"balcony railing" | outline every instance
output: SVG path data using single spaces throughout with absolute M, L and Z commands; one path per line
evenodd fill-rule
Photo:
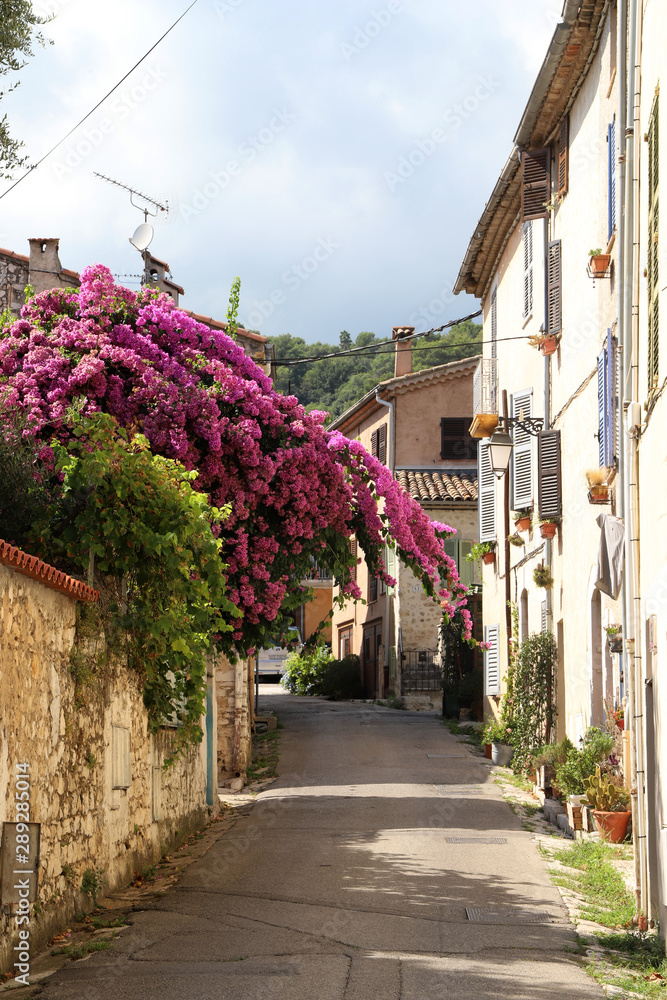
M 327 569 L 318 565 L 317 563 L 313 562 L 309 571 L 304 580 L 304 582 L 309 583 L 320 581 L 331 581 L 332 579 L 331 572 Z
M 435 650 L 407 650 L 401 654 L 401 693 L 429 691 L 437 691 L 441 689 L 441 666 L 434 662 Z
M 499 405 L 499 399 L 497 369 L 497 360 L 493 358 L 481 358 L 473 377 L 473 421 L 470 428 L 470 437 L 479 438 L 490 436 L 498 423 Z

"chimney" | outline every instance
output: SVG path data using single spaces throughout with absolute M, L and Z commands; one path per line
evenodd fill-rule
M 29 262 L 29 282 L 34 288 L 36 294 L 57 287 L 64 287 L 67 283 L 62 284 L 60 276 L 62 267 L 58 254 L 59 238 L 33 238 L 28 240 L 30 249 Z
M 395 378 L 412 373 L 412 338 L 415 328 L 406 326 L 404 327 L 394 327 L 392 330 L 392 337 L 396 344 L 395 351 Z

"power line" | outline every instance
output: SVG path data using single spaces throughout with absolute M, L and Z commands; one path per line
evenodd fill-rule
M 158 40 L 134 65 L 117 83 L 74 127 L 34 164 L 30 168 L 23 176 L 18 179 L 4 192 L 0 196 L 0 200 L 13 190 L 34 171 L 71 135 L 103 104 L 134 71 L 157 47 L 198 1 L 193 0 L 186 9 Z

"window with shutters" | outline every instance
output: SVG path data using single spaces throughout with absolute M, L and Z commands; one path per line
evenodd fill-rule
M 491 359 L 497 359 L 497 336 L 498 332 L 497 327 L 497 285 L 492 288 L 490 310 L 491 318 Z
M 617 398 L 618 386 L 616 341 L 608 329 L 605 343 L 597 361 L 598 387 L 598 425 L 599 463 L 601 467 L 611 468 L 615 465 L 617 456 Z
M 369 577 L 368 590 L 368 602 L 372 603 L 378 600 L 378 577 Z
M 513 447 L 511 469 L 511 506 L 513 510 L 533 507 L 533 453 L 532 435 L 518 426 L 513 426 L 512 431 Z M 532 407 L 532 388 L 511 395 L 511 417 L 520 420 L 524 420 L 533 416 Z
M 488 440 L 481 440 L 478 446 L 479 482 L 478 508 L 479 514 L 479 541 L 494 541 L 496 537 L 496 480 L 491 465 L 488 451 L 489 445 Z
M 533 226 L 532 221 L 526 221 L 522 227 L 523 269 L 523 308 L 522 317 L 525 321 L 532 314 L 533 308 Z
M 550 173 L 551 161 L 550 149 L 546 147 L 541 149 L 527 150 L 522 153 L 522 221 L 549 217 L 547 207 L 551 200 L 551 177 Z
M 481 585 L 481 581 L 476 571 L 476 563 L 467 559 L 468 554 L 472 551 L 473 542 L 455 538 L 445 539 L 444 545 L 446 554 L 450 556 L 455 562 L 460 581 L 462 585 L 469 589 Z
M 476 459 L 476 441 L 470 437 L 469 431 L 472 421 L 472 417 L 468 418 L 441 418 L 441 459 L 455 461 L 461 459 Z
M 556 240 L 548 243 L 547 260 L 547 335 L 554 335 L 561 332 L 562 326 L 562 284 L 561 253 L 561 240 Z
M 608 241 L 616 229 L 616 165 L 617 161 L 616 142 L 616 124 L 615 118 L 608 127 L 608 133 L 607 137 L 608 147 Z
M 338 640 L 339 658 L 342 659 L 353 651 L 352 645 L 353 641 L 353 624 L 342 626 L 338 628 Z
M 386 422 L 371 434 L 371 454 L 379 460 L 382 464 L 386 464 L 387 425 Z
M 130 731 L 128 728 L 112 725 L 112 788 L 128 788 L 131 784 Z
M 557 152 L 558 152 L 558 194 L 561 198 L 567 193 L 568 187 L 569 161 L 569 116 L 566 116 L 561 123 L 559 131 Z
M 538 437 L 538 511 L 540 518 L 556 518 L 562 515 L 561 461 L 560 430 L 548 430 L 539 432 Z
M 649 121 L 648 138 L 648 243 L 647 266 L 648 310 L 648 388 L 649 392 L 657 386 L 659 375 L 659 230 L 658 196 L 659 188 L 659 98 L 656 94 Z
M 484 626 L 484 642 L 490 644 L 484 653 L 484 693 L 488 696 L 496 696 L 500 694 L 500 628 L 498 624 Z
M 358 567 L 357 563 L 358 555 L 358 544 L 356 538 L 352 538 L 350 541 L 350 549 L 353 561 L 353 564 L 351 570 L 351 575 L 353 580 L 357 581 L 357 573 Z

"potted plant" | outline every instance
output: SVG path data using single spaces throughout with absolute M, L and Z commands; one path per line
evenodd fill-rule
M 609 502 L 610 496 L 610 487 L 607 481 L 609 474 L 609 469 L 602 467 L 587 469 L 586 476 L 589 488 L 588 498 L 590 503 L 599 504 L 605 504 Z
M 552 354 L 557 350 L 560 337 L 558 334 L 549 334 L 542 332 L 531 335 L 528 339 L 529 345 L 538 348 L 545 357 Z
M 501 766 L 509 766 L 514 752 L 511 742 L 512 727 L 507 721 L 494 719 L 486 725 L 482 735 L 482 742 L 491 744 L 491 758 L 494 764 Z
M 610 255 L 603 253 L 601 248 L 589 249 L 590 267 L 590 271 L 593 277 L 601 277 L 606 274 L 610 263 Z
M 631 813 L 627 808 L 629 801 L 629 792 L 622 786 L 620 776 L 603 774 L 599 765 L 597 765 L 595 774 L 583 780 L 587 802 L 592 808 L 595 821 L 602 838 L 612 843 L 620 843 L 625 837 Z
M 496 541 L 476 543 L 472 545 L 470 551 L 466 557 L 467 560 L 473 562 L 480 560 L 486 564 L 492 564 L 495 560 L 495 555 Z
M 518 531 L 508 536 L 508 540 L 510 544 L 517 547 L 521 547 L 525 545 L 525 543 Z
M 539 525 L 541 538 L 550 539 L 555 536 L 558 524 L 560 520 L 559 518 L 545 518 L 541 520 Z
M 610 651 L 615 653 L 622 652 L 623 650 L 622 625 L 613 624 L 605 627 L 605 631 L 607 635 L 608 643 Z
M 624 731 L 624 708 L 621 706 L 613 711 L 611 714 L 611 717 L 619 730 Z
M 529 530 L 531 521 L 531 508 L 522 508 L 514 512 L 513 517 L 516 529 L 518 532 Z
M 554 583 L 554 579 L 550 571 L 550 567 L 543 562 L 534 568 L 533 579 L 536 586 L 546 589 L 551 589 Z

